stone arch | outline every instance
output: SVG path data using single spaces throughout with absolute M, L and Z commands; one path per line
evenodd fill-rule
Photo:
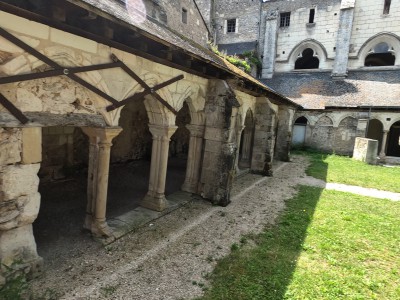
M 289 64 L 291 69 L 295 69 L 296 61 L 300 58 L 302 57 L 302 53 L 307 49 L 311 49 L 313 52 L 313 57 L 318 58 L 319 62 L 319 68 L 324 68 L 328 56 L 327 53 L 326 48 L 319 42 L 313 39 L 305 39 L 299 43 L 293 48 L 289 54 Z
M 340 154 L 351 155 L 353 151 L 355 139 L 357 131 L 357 127 L 358 121 L 357 119 L 351 116 L 344 116 L 339 123 L 336 129 L 335 135 L 334 144 L 333 144 L 335 152 Z
M 370 55 L 375 53 L 375 47 L 380 44 L 384 43 L 388 45 L 388 49 L 387 52 L 392 53 L 395 57 L 393 65 L 400 65 L 400 37 L 395 34 L 388 32 L 383 32 L 373 36 L 366 41 L 361 47 L 358 53 L 357 57 L 365 62 L 366 58 Z
M 238 168 L 249 168 L 250 166 L 252 155 L 253 141 L 254 137 L 255 121 L 253 112 L 251 108 L 248 108 L 246 111 L 245 117 L 243 121 L 244 127 L 241 133 L 240 142 L 238 152 L 239 159 L 238 162 Z
M 378 140 L 379 145 L 377 149 L 381 149 L 383 132 L 384 128 L 383 122 L 377 118 L 373 118 L 369 120 L 367 128 L 366 137 L 371 139 Z
M 326 115 L 322 115 L 315 124 L 311 134 L 311 141 L 310 143 L 312 147 L 319 150 L 328 152 L 332 151 L 332 147 L 334 132 L 333 122 L 331 118 Z
M 300 145 L 305 144 L 306 140 L 307 130 L 309 127 L 309 123 L 308 119 L 304 116 L 299 116 L 295 121 L 293 126 L 292 143 L 292 144 L 296 145 Z
M 397 122 L 392 123 L 388 136 L 387 146 L 386 153 L 387 156 L 391 156 L 400 157 L 400 121 L 395 121 Z
M 150 93 L 150 95 L 145 96 L 145 100 L 144 102 L 147 112 L 149 118 L 150 124 L 153 124 L 163 126 L 174 126 L 175 122 L 175 117 L 174 113 L 170 111 L 170 110 L 154 97 Z M 167 88 L 163 88 L 157 91 L 158 95 L 170 104 L 174 103 L 173 102 L 172 95 Z M 154 86 L 162 81 L 156 76 L 152 74 L 151 75 L 147 74 L 145 78 L 146 83 L 150 86 Z
M 296 60 L 294 69 L 296 70 L 301 69 L 318 69 L 319 67 L 319 60 L 313 49 L 309 48 L 304 49 L 302 52 Z
M 388 124 L 387 129 L 390 129 L 395 123 L 400 122 L 400 117 L 396 118 L 395 118 Z M 384 128 L 385 130 L 385 125 Z
M 309 121 L 307 117 L 303 115 L 299 116 L 298 116 L 295 121 L 294 124 L 308 124 L 309 122 Z

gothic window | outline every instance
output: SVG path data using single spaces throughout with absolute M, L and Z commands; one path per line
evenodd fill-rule
M 236 19 L 231 19 L 227 20 L 227 28 L 226 32 L 229 33 L 235 33 L 236 31 Z
M 295 69 L 318 69 L 319 67 L 319 60 L 318 58 L 314 56 L 314 51 L 310 48 L 306 48 L 302 53 L 302 55 L 296 60 L 295 65 Z
M 291 13 L 290 12 L 286 12 L 284 13 L 280 13 L 280 27 L 286 27 L 290 26 L 290 17 Z
M 370 54 L 365 58 L 365 62 L 364 65 L 367 66 L 393 66 L 395 63 L 395 55 L 392 54 L 393 50 L 387 43 L 383 42 L 376 45 L 370 50 Z
M 384 7 L 383 14 L 389 14 L 391 2 L 391 0 L 384 0 Z

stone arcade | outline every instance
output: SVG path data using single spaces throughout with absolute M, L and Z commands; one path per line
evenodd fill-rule
M 125 4 L 115 0 L 93 1 L 35 1 L 0 1 L 0 108 L 0 243 L 1 281 L 20 272 L 32 275 L 40 270 L 42 261 L 37 252 L 32 226 L 41 207 L 41 196 L 38 191 L 39 181 L 63 178 L 68 169 L 80 163 L 88 165 L 86 218 L 81 224 L 95 236 L 110 240 L 114 239 L 113 230 L 107 223 L 106 214 L 110 160 L 123 163 L 147 157 L 151 158 L 147 194 L 141 199 L 140 206 L 151 210 L 162 211 L 168 208 L 169 202 L 165 192 L 168 161 L 172 153 L 186 154 L 187 160 L 182 190 L 202 197 L 220 205 L 227 205 L 230 201 L 230 187 L 236 175 L 246 169 L 262 175 L 272 175 L 272 163 L 274 156 L 287 161 L 294 114 L 298 106 L 241 71 L 206 49 L 207 28 L 195 4 L 190 1 L 175 1 L 166 3 L 144 2 L 143 11 L 130 11 L 129 1 Z M 179 21 L 181 11 L 187 13 L 186 17 Z

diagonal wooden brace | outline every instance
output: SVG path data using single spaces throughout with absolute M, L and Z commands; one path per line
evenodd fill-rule
M 23 124 L 25 124 L 29 121 L 27 117 L 12 103 L 0 93 L 0 104 L 5 108 L 17 119 Z
M 0 36 L 2 36 L 16 45 L 27 52 L 31 54 L 54 69 L 66 69 L 54 61 L 44 55 L 32 47 L 22 41 L 2 28 L 0 26 Z M 68 74 L 63 74 L 88 89 L 112 103 L 118 103 L 118 101 L 89 83 L 72 73 L 66 73 Z
M 155 88 L 158 86 L 156 86 L 152 88 L 148 86 L 146 82 L 141 79 L 138 75 L 122 62 L 113 54 L 112 53 L 111 58 L 114 62 L 118 62 L 122 64 L 121 68 L 130 76 L 140 84 L 144 89 L 144 93 L 139 97 L 143 97 L 150 93 L 146 91 L 150 91 L 151 94 L 161 103 L 165 106 L 172 112 L 176 115 L 177 111 L 166 101 L 158 94 L 155 91 L 161 88 Z M 167 80 L 168 84 L 163 86 L 164 87 L 183 78 L 183 74 L 168 81 Z M 139 98 L 135 98 L 133 99 L 128 98 L 120 102 L 126 101 L 124 103 L 130 102 L 138 99 Z M 110 111 L 120 106 L 122 105 L 117 106 L 114 108 L 115 104 L 112 106 L 107 107 L 107 111 Z M 159 86 L 163 84 L 158 85 Z
M 173 113 L 176 115 L 178 113 L 168 102 L 163 99 L 156 93 L 154 92 L 184 78 L 183 74 L 178 76 L 173 78 L 155 86 L 152 88 L 148 88 L 141 92 L 135 94 L 121 101 L 116 104 L 113 104 L 106 107 L 106 111 L 111 111 L 130 102 L 140 99 L 146 96 L 146 95 L 153 94 L 153 96 L 165 106 Z

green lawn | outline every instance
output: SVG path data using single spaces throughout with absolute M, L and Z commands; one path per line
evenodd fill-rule
M 298 195 L 287 202 L 287 209 L 280 217 L 277 225 L 266 229 L 264 233 L 242 240 L 242 245 L 254 241 L 257 246 L 251 247 L 233 247 L 230 255 L 220 261 L 210 277 L 212 284 L 202 299 L 302 299 L 400 299 L 400 203 L 359 196 L 347 193 L 324 190 L 319 188 L 300 186 Z
M 294 154 L 299 154 L 309 156 L 311 163 L 311 165 L 306 174 L 323 180 L 327 182 L 334 182 L 373 188 L 395 192 L 400 192 L 400 167 L 388 167 L 369 165 L 359 161 L 354 160 L 348 157 L 331 154 L 324 154 L 316 152 L 295 151 Z

